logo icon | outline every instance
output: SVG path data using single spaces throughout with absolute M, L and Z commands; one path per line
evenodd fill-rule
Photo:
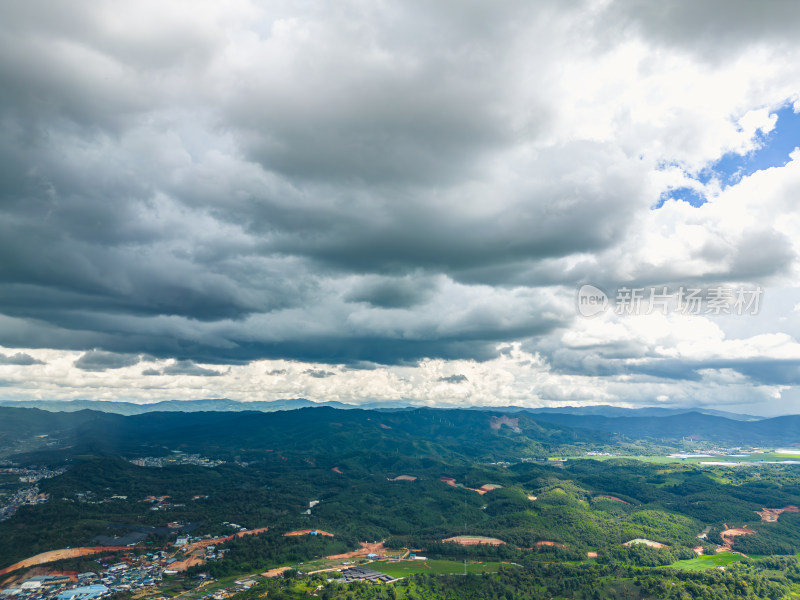
M 589 284 L 584 284 L 578 289 L 577 296 L 577 307 L 580 314 L 585 317 L 592 317 L 605 311 L 609 306 L 609 299 L 607 295 L 604 291 L 593 285 Z

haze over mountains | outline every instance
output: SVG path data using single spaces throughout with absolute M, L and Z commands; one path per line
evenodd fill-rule
M 281 400 L 244 402 L 221 398 L 197 400 L 170 400 L 147 403 L 93 400 L 44 400 L 30 401 L 0 400 L 0 406 L 23 408 L 36 408 L 49 411 L 68 412 L 83 410 L 93 410 L 124 415 L 133 415 L 151 412 L 246 411 L 268 412 L 325 406 L 341 409 L 366 409 L 399 410 L 419 407 L 410 402 L 372 402 L 352 404 L 335 401 L 311 401 L 304 398 L 294 398 Z M 764 418 L 701 407 L 675 408 L 656 407 L 628 408 L 607 405 L 527 408 L 520 406 L 493 407 L 465 406 L 467 410 L 488 410 L 510 412 L 526 412 L 534 414 L 566 414 L 614 416 L 663 416 L 695 412 L 738 420 L 756 420 Z

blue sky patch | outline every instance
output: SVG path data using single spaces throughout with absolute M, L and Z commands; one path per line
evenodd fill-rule
M 726 154 L 694 177 L 698 182 L 705 184 L 715 178 L 719 180 L 722 189 L 736 184 L 744 177 L 768 168 L 785 166 L 790 160 L 790 153 L 800 145 L 800 113 L 794 113 L 791 103 L 774 112 L 778 117 L 775 127 L 768 134 L 758 133 L 757 137 L 760 147 L 746 155 L 742 155 L 732 152 Z M 682 200 L 697 208 L 707 201 L 705 196 L 690 187 L 682 187 L 668 190 L 662 194 L 654 208 L 661 208 L 668 199 Z
M 689 187 L 679 187 L 670 189 L 662 193 L 655 207 L 656 208 L 661 208 L 666 201 L 671 199 L 684 201 L 695 207 L 698 207 L 707 202 L 707 198 L 696 190 Z
M 786 165 L 790 160 L 789 154 L 800 144 L 800 113 L 794 113 L 792 106 L 788 104 L 776 112 L 778 118 L 775 126 L 771 132 L 765 135 L 759 132 L 757 137 L 760 143 L 760 148 L 744 156 L 734 153 L 727 153 L 697 178 L 705 183 L 715 176 L 719 179 L 722 184 L 723 188 L 736 183 L 742 178 L 758 171 L 774 167 L 781 167 Z

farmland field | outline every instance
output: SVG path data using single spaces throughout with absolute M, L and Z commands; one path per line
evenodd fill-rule
M 483 536 L 473 536 L 463 535 L 461 536 L 455 536 L 441 540 L 444 542 L 454 543 L 464 545 L 479 545 L 483 544 L 493 546 L 504 545 L 506 543 L 502 540 L 495 538 Z
M 728 552 L 713 555 L 702 556 L 692 559 L 678 561 L 671 566 L 676 569 L 695 571 L 704 570 L 729 565 L 733 563 L 745 560 L 741 555 Z

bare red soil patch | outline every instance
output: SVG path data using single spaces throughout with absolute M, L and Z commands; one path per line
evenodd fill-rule
M 771 522 L 776 522 L 781 514 L 785 513 L 795 513 L 800 512 L 800 508 L 793 505 L 789 505 L 783 508 L 772 509 L 768 508 L 763 508 L 762 511 L 754 511 L 760 516 L 762 521 Z
M 326 559 L 336 560 L 367 556 L 370 554 L 382 554 L 385 550 L 384 542 L 375 543 L 359 542 L 361 548 L 351 552 L 340 554 L 327 556 Z
M 256 535 L 268 531 L 270 527 L 264 527 L 250 530 L 242 531 L 235 534 L 234 533 L 234 537 L 239 538 L 251 535 Z
M 343 474 L 341 470 L 337 467 L 333 467 L 331 470 L 336 473 L 341 474 Z
M 208 546 L 221 544 L 237 538 L 240 538 L 251 535 L 256 535 L 268 531 L 269 527 L 264 527 L 251 530 L 241 531 L 231 535 L 224 537 L 198 541 L 184 547 L 184 552 L 189 553 L 200 548 L 204 548 Z
M 170 496 L 166 495 L 164 496 L 148 496 L 144 499 L 139 502 L 163 502 L 170 498 Z
M 562 548 L 566 548 L 565 544 L 552 541 L 540 541 L 536 542 L 535 546 L 539 547 L 546 546 L 553 546 Z
M 497 546 L 503 545 L 507 543 L 502 540 L 495 538 L 476 536 L 456 536 L 448 538 L 442 540 L 443 543 L 455 543 L 466 546 L 482 545 Z
M 285 566 L 283 567 L 279 567 L 266 571 L 260 575 L 264 577 L 271 578 L 276 577 L 282 575 L 286 571 L 293 567 Z
M 400 475 L 398 476 L 393 478 L 389 478 L 388 481 L 416 481 L 417 477 L 405 475 Z
M 305 530 L 300 530 L 288 532 L 283 534 L 284 537 L 294 536 L 309 535 L 312 531 L 316 531 L 318 535 L 328 536 L 330 537 L 334 537 L 334 534 L 321 530 L 303 529 Z
M 483 484 L 479 489 L 479 490 L 484 492 L 485 493 L 493 490 L 502 488 L 502 486 L 497 484 Z
M 188 568 L 199 565 L 205 564 L 204 558 L 198 557 L 189 557 L 189 558 L 179 561 L 173 563 L 169 565 L 169 569 L 180 572 L 186 571 Z
M 73 558 L 108 552 L 125 551 L 129 551 L 130 547 L 80 547 L 76 548 L 55 550 L 42 553 L 26 559 L 0 570 L 0 576 L 4 575 L 18 569 L 30 567 L 64 559 Z
M 475 492 L 481 495 L 485 494 L 489 491 L 502 487 L 502 486 L 495 484 L 486 484 L 479 489 L 469 488 L 461 484 L 457 484 L 456 480 L 454 478 L 443 476 L 439 477 L 443 482 L 452 487 L 461 487 Z
M 739 528 L 727 528 L 727 524 L 725 524 L 726 529 L 719 534 L 724 543 L 723 546 L 717 548 L 716 552 L 730 551 L 735 537 L 742 535 L 752 535 L 757 533 L 756 531 L 745 528 L 747 527 Z

